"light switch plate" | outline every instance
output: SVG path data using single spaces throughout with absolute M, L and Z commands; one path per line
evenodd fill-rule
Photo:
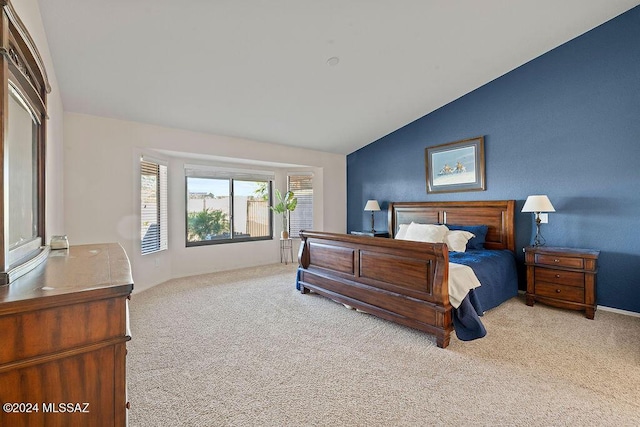
M 548 223 L 548 213 L 541 213 L 539 214 L 541 222 L 542 223 Z

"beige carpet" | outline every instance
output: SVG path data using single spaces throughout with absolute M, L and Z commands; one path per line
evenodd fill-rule
M 133 296 L 130 307 L 133 338 L 128 347 L 128 387 L 130 404 L 129 426 L 379 426 L 472 425 L 546 426 L 640 426 L 640 319 L 598 310 L 593 322 L 578 313 L 542 306 L 528 307 L 518 297 L 485 314 L 483 319 L 489 335 L 479 341 L 461 342 L 454 336 L 448 349 L 438 349 L 432 336 L 346 308 L 318 295 L 302 295 L 294 289 L 295 266 L 274 265 L 172 280 Z

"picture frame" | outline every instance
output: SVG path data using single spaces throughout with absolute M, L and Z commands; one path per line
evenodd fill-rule
M 485 178 L 484 136 L 477 137 L 443 144 L 425 148 L 426 189 L 428 193 L 437 193 L 471 191 L 486 191 Z

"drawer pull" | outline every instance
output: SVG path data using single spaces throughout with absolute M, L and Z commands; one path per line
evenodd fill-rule
M 559 263 L 561 261 L 558 259 L 554 259 L 555 264 L 556 263 Z
M 560 278 L 560 274 L 556 274 L 555 276 L 556 278 Z
M 126 409 L 129 410 L 131 406 L 129 401 L 127 401 L 125 405 Z
M 556 289 L 556 293 L 560 293 L 562 291 L 560 289 Z

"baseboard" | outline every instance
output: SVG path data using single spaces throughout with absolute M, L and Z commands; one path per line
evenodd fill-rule
M 624 310 L 614 308 L 605 306 L 598 305 L 597 308 L 599 310 L 613 312 L 619 314 L 635 317 L 640 317 L 640 313 Z
M 597 310 L 607 311 L 612 312 L 619 314 L 635 317 L 640 317 L 640 313 L 624 310 L 614 308 L 606 306 L 598 305 Z M 523 290 L 518 290 L 519 295 L 523 295 L 527 292 Z

